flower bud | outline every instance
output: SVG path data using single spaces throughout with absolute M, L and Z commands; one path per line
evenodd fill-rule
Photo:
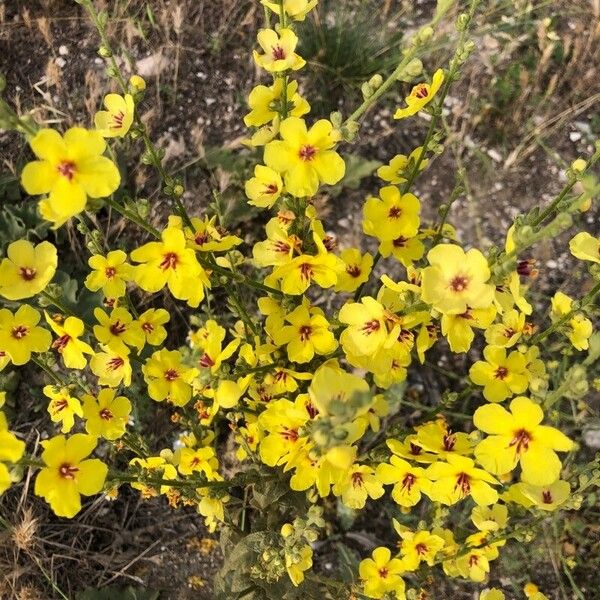
M 456 29 L 461 32 L 466 30 L 469 25 L 470 21 L 470 16 L 466 13 L 461 13 L 458 17 L 456 23 Z
M 434 33 L 434 29 L 430 26 L 426 26 L 420 30 L 417 35 L 417 38 L 419 43 L 426 43 L 432 38 Z
M 365 100 L 371 97 L 374 93 L 368 82 L 366 82 L 362 84 L 361 89 L 362 95 Z
M 368 82 L 370 87 L 374 90 L 378 89 L 383 83 L 383 77 L 379 74 L 374 74 Z
M 111 51 L 107 46 L 103 45 L 101 45 L 98 50 L 99 57 L 100 56 L 104 58 L 108 58 L 112 56 L 112 52 Z
M 146 83 L 144 79 L 140 76 L 135 74 L 130 77 L 129 82 L 130 86 L 139 92 L 146 90 Z
M 179 198 L 184 195 L 185 189 L 181 184 L 177 184 L 173 186 L 172 191 L 172 195 L 177 198 Z
M 288 523 L 287 523 L 282 526 L 281 531 L 281 535 L 285 538 L 289 537 L 290 536 L 294 533 L 294 529 L 292 525 Z
M 417 58 L 412 59 L 405 68 L 404 71 L 405 74 L 411 77 L 416 77 L 422 74 L 423 68 L 423 64 L 421 60 Z

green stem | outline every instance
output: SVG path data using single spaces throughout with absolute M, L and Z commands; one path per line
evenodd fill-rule
M 46 372 L 55 383 L 61 386 L 66 386 L 66 383 L 62 381 L 60 377 L 56 373 L 50 369 L 50 367 L 38 358 L 34 356 L 31 357 L 32 362 Z

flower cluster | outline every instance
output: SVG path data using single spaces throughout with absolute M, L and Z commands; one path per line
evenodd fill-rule
M 429 134 L 424 144 L 376 169 L 383 185 L 365 200 L 361 213 L 365 245 L 340 248 L 320 217 L 315 198 L 327 186 L 343 182 L 346 166 L 341 152 L 378 89 L 392 85 L 400 72 L 418 79 L 395 117 L 400 120 L 427 110 L 433 133 L 447 89 L 468 53 L 462 45 L 450 66 L 424 78 L 409 51 L 387 85 L 373 77 L 360 112 L 345 122 L 335 112 L 330 119 L 306 120 L 311 108 L 293 75 L 307 63 L 299 54 L 295 23 L 306 18 L 318 0 L 261 1 L 268 15 L 279 23 L 258 32 L 254 62 L 271 79 L 250 91 L 245 125 L 254 128 L 246 143 L 262 156 L 244 187 L 248 203 L 269 215 L 248 259 L 242 256 L 243 238 L 225 229 L 217 216 L 189 215 L 179 200 L 184 189 L 155 164 L 176 209 L 159 230 L 117 198 L 121 177 L 106 142 L 135 132 L 144 139 L 151 160 L 157 156 L 135 110 L 146 84 L 137 76 L 118 94 L 108 94 L 92 128 L 40 129 L 28 140 L 35 159 L 24 166 L 20 180 L 28 195 L 41 195 L 39 214 L 57 229 L 77 217 L 92 250 L 84 283 L 95 303 L 88 315 L 63 301 L 56 283 L 58 249 L 48 241 L 12 240 L 0 264 L 0 295 L 7 303 L 0 311 L 0 369 L 36 364 L 51 380 L 42 389 L 54 434 L 43 441 L 36 478 L 35 490 L 59 517 L 74 517 L 82 508 L 82 497 L 103 493 L 112 499 L 127 482 L 145 498 L 164 496 L 172 507 L 195 506 L 211 530 L 230 525 L 244 487 L 241 532 L 245 533 L 247 500 L 266 481 L 278 480 L 304 509 L 292 518 L 274 512 L 269 526 L 278 541 L 258 554 L 250 574 L 256 581 L 288 579 L 293 586 L 302 586 L 313 564 L 313 545 L 324 525 L 322 499 L 331 497 L 351 511 L 388 496 L 397 507 L 395 551 L 381 545 L 360 563 L 353 589 L 370 598 L 404 598 L 417 570 L 438 565 L 444 575 L 483 583 L 509 537 L 512 513 L 539 515 L 570 504 L 571 486 L 560 459 L 576 447 L 552 416 L 553 390 L 543 340 L 555 335 L 576 357 L 591 349 L 594 334 L 590 308 L 600 291 L 598 281 L 578 300 L 558 290 L 549 303 L 549 322 L 530 303 L 536 268 L 522 253 L 544 235 L 554 235 L 564 219 L 543 227 L 538 211 L 509 230 L 504 250 L 469 248 L 446 218 L 427 223 L 411 185 L 435 155 Z M 467 364 L 459 391 L 423 405 L 408 420 L 406 384 L 433 360 L 434 347 L 462 356 Z M 111 249 L 87 230 L 87 215 L 107 202 L 153 238 L 130 248 Z M 0 494 L 20 475 L 14 465 L 24 461 L 25 443 L 8 430 L 7 418 L 0 411 Z M 180 428 L 166 447 L 151 449 L 140 426 L 141 414 L 160 409 Z M 590 273 L 597 280 L 600 240 L 582 231 L 570 240 L 573 257 L 591 264 Z M 171 341 L 175 302 L 193 309 L 186 345 Z M 445 410 L 459 399 L 476 401 L 460 428 Z M 454 532 L 450 506 L 471 515 L 464 536 Z M 566 206 L 555 203 L 543 218 L 582 210 L 581 197 Z M 224 438 L 234 449 L 235 469 L 223 465 Z M 428 524 L 409 517 L 426 508 L 437 516 Z M 502 600 L 502 591 L 483 590 L 481 600 Z M 255 308 L 240 287 L 259 291 Z M 431 36 L 420 31 L 412 51 Z M 591 161 L 567 176 L 581 177 Z

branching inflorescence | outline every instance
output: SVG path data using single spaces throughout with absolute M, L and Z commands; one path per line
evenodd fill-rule
M 413 35 L 389 79 L 376 76 L 362 86 L 364 101 L 347 120 L 335 112 L 330 119 L 306 120 L 311 108 L 293 77 L 306 63 L 297 53 L 296 23 L 305 19 L 318 0 L 262 0 L 268 20 L 277 24 L 259 31 L 254 62 L 274 79 L 251 90 L 245 124 L 254 129 L 247 144 L 263 154 L 245 188 L 248 203 L 271 214 L 264 240 L 255 243 L 250 256 L 232 255 L 244 240 L 223 228 L 217 216 L 190 215 L 183 204 L 184 185 L 167 173 L 137 111 L 146 83 L 137 75 L 127 82 L 117 64 L 106 33 L 107 14 L 96 12 L 91 0 L 80 0 L 101 35 L 101 50 L 120 93 L 108 94 L 92 128 L 41 129 L 2 106 L 4 121 L 24 134 L 35 157 L 21 171 L 21 184 L 29 196 L 40 196 L 39 213 L 55 230 L 76 219 L 91 251 L 85 287 L 102 295 L 90 321 L 64 303 L 53 281 L 59 262 L 56 246 L 47 241 L 12 240 L 0 265 L 0 296 L 8 303 L 0 311 L 0 370 L 31 364 L 47 375 L 48 414 L 61 432 L 43 441 L 40 458 L 32 457 L 0 411 L 0 494 L 21 477 L 24 468 L 38 469 L 34 489 L 59 517 L 76 517 L 83 497 L 101 493 L 113 498 L 128 483 L 146 498 L 163 495 L 173 507 L 196 506 L 210 528 L 230 531 L 228 551 L 239 562 L 223 569 L 215 588 L 226 598 L 288 592 L 311 585 L 341 597 L 405 598 L 408 587 L 422 588 L 423 568 L 439 566 L 447 576 L 483 582 L 508 539 L 522 537 L 547 511 L 578 506 L 575 472 L 562 479 L 561 456 L 573 450 L 574 442 L 547 421 L 544 412 L 560 399 L 561 390 L 549 390 L 544 339 L 563 338 L 576 352 L 599 355 L 589 312 L 599 294 L 600 240 L 583 231 L 573 236 L 569 245 L 573 256 L 591 266 L 589 291 L 576 300 L 557 290 L 549 305 L 550 323 L 535 313 L 527 297 L 535 267 L 522 253 L 528 248 L 569 228 L 576 214 L 587 209 L 598 187 L 589 170 L 600 154 L 572 163 L 565 188 L 552 203 L 518 218 L 507 234 L 505 249 L 466 248 L 449 222 L 450 204 L 440 209 L 441 221 L 424 225 L 413 184 L 442 146 L 438 127 L 445 96 L 474 47 L 468 33 L 478 2 L 458 17 L 459 42 L 449 65 L 425 76 L 421 60 L 451 2 L 440 2 L 433 21 Z M 358 135 L 362 115 L 400 79 L 416 82 L 394 117 L 401 120 L 426 111 L 431 119 L 423 144 L 406 155 L 396 155 L 376 173 L 385 184 L 363 203 L 363 233 L 379 243 L 375 256 L 356 247 L 339 249 L 326 231 L 312 200 L 322 186 L 337 184 L 345 175 L 343 147 Z M 387 490 L 399 510 L 393 525 L 398 535 L 398 548 L 378 547 L 360 563 L 354 584 L 311 575 L 314 544 L 324 527 L 323 499 L 335 497 L 348 509 L 363 510 L 368 500 L 382 499 Z M 440 404 L 424 407 L 419 424 L 409 426 L 403 415 L 402 383 L 425 364 L 430 348 L 447 342 L 452 353 L 468 352 L 477 336 L 486 342 L 481 359 L 473 362 L 461 390 L 444 394 Z M 172 199 L 175 211 L 159 231 L 148 219 L 147 207 L 122 200 L 120 174 L 107 143 L 128 135 L 143 142 L 145 163 L 155 166 L 164 194 Z M 232 312 L 204 319 L 189 334 L 187 347 L 170 349 L 171 314 L 162 307 L 141 310 L 134 300 L 163 290 L 195 310 L 220 289 Z M 89 223 L 88 214 L 110 206 L 151 238 L 137 248 L 113 249 Z M 169 404 L 180 431 L 174 447 L 150 450 L 135 414 L 151 401 Z M 463 432 L 450 427 L 453 403 L 482 394 Z M 457 539 L 450 526 L 453 506 L 469 506 L 472 532 Z M 224 431 L 235 440 L 237 468 L 225 474 L 220 456 Z M 318 308 L 314 301 L 327 293 L 340 299 L 334 313 Z M 534 515 L 527 527 L 509 524 L 513 513 Z M 374 268 L 382 259 L 399 280 L 384 274 L 376 281 Z M 404 520 L 419 505 L 425 521 Z M 481 599 L 502 599 L 500 590 L 486 590 Z M 256 309 L 239 288 L 257 293 Z M 257 507 L 271 514 L 252 517 Z

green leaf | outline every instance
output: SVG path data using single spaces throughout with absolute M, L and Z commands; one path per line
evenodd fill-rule
M 343 157 L 346 163 L 346 170 L 344 178 L 337 184 L 331 187 L 329 192 L 331 196 L 336 197 L 340 195 L 344 189 L 358 189 L 361 180 L 371 175 L 382 163 L 375 160 L 369 160 L 357 155 L 348 155 Z

